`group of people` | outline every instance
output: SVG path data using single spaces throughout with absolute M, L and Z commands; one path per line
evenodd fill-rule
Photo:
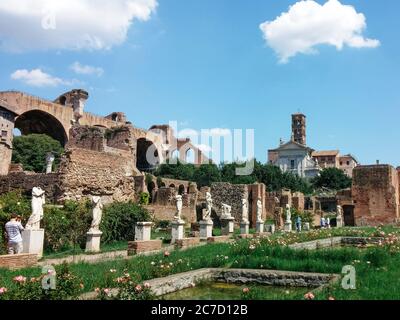
M 7 248 L 8 254 L 12 255 L 15 254 L 21 254 L 23 251 L 23 245 L 22 232 L 24 231 L 24 227 L 23 227 L 21 222 L 22 220 L 21 216 L 18 215 L 14 213 L 11 217 L 10 221 L 6 223 L 5 228 L 6 231 L 5 234 L 7 242 Z

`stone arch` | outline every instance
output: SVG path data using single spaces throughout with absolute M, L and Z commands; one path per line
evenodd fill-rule
M 176 150 L 172 150 L 170 154 L 170 159 L 179 160 L 180 160 L 180 154 L 178 149 L 174 149 Z
M 24 113 L 17 117 L 15 121 L 15 128 L 19 129 L 22 135 L 35 134 L 45 134 L 60 142 L 62 146 L 65 146 L 68 140 L 68 137 L 63 125 L 59 120 L 52 115 L 46 112 L 38 110 L 32 110 Z
M 169 188 L 174 188 L 175 190 L 176 186 L 174 184 L 170 184 Z
M 189 164 L 194 164 L 196 161 L 196 154 L 194 150 L 190 148 L 188 148 L 185 152 L 185 162 Z
M 185 186 L 184 185 L 180 185 L 178 189 L 178 194 L 181 195 L 185 194 Z
M 158 150 L 156 146 L 153 142 L 148 140 L 145 138 L 139 138 L 137 141 L 137 161 L 136 166 L 140 171 L 149 172 L 153 171 L 160 163 L 160 155 Z

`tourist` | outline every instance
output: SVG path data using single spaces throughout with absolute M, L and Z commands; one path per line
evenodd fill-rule
M 330 223 L 330 218 L 327 218 L 326 221 L 326 226 L 327 228 L 331 228 Z
M 5 226 L 8 242 L 8 254 L 12 255 L 14 254 L 18 254 L 22 253 L 23 249 L 22 238 L 21 233 L 24 229 L 24 228 L 19 220 L 18 222 L 18 215 L 16 214 L 12 214 L 11 219 Z
M 297 232 L 301 232 L 301 230 L 302 220 L 300 216 L 299 215 L 296 219 L 296 228 Z

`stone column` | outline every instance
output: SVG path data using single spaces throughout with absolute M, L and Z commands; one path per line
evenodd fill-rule
M 242 221 L 240 225 L 240 232 L 242 235 L 246 235 L 249 234 L 249 228 L 250 224 L 249 221 Z
M 100 252 L 101 237 L 103 233 L 100 231 L 94 231 L 90 232 L 90 230 L 87 234 L 87 237 L 86 248 L 85 252 L 91 253 Z
M 235 218 L 231 217 L 221 218 L 222 235 L 226 235 L 224 236 L 230 235 L 234 233 L 234 224 Z
M 171 244 L 175 244 L 177 240 L 181 240 L 184 239 L 185 232 L 184 228 L 185 224 L 185 221 L 181 220 L 174 220 L 172 223 L 172 237 Z
M 213 221 L 211 220 L 202 220 L 204 221 L 200 221 L 200 238 L 203 239 L 207 239 L 211 237 L 212 237 L 213 225 Z
M 153 224 L 152 222 L 137 222 L 135 228 L 135 241 L 150 241 L 151 239 L 151 228 Z
M 256 233 L 264 233 L 265 231 L 264 225 L 264 221 L 257 221 L 256 224 Z

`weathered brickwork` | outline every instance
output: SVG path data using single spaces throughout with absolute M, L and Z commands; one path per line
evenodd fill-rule
M 360 166 L 354 169 L 353 176 L 353 180 L 352 195 L 355 207 L 354 212 L 355 224 L 358 226 L 368 225 L 375 226 L 381 224 L 392 224 L 398 221 L 399 215 L 399 183 L 398 172 L 392 166 L 386 165 L 376 165 L 372 166 Z
M 128 254 L 129 256 L 134 255 L 141 253 L 150 252 L 154 251 L 161 250 L 162 246 L 162 241 L 160 240 L 152 240 L 150 241 L 136 241 L 128 242 Z
M 232 206 L 232 215 L 238 223 L 241 219 L 242 213 L 242 199 L 248 199 L 248 194 L 247 185 L 233 185 L 229 183 L 213 183 L 211 187 L 211 191 L 213 202 L 213 206 L 219 217 L 221 214 L 221 209 L 222 203 Z
M 84 149 L 73 148 L 67 151 L 60 166 L 60 174 L 62 193 L 62 200 L 69 199 L 77 200 L 90 195 L 98 195 L 102 197 L 104 203 L 116 201 L 127 201 L 135 199 L 135 192 L 134 188 L 135 182 L 132 173 L 134 169 L 134 164 L 132 159 L 114 154 Z
M 16 255 L 1 255 L 0 258 L 0 268 L 15 270 L 32 267 L 36 265 L 38 261 L 38 258 L 36 254 L 20 254 Z
M 40 187 L 46 191 L 46 198 L 48 202 L 55 202 L 61 194 L 60 185 L 60 179 L 59 174 L 55 173 L 49 174 L 34 174 L 22 172 L 11 173 L 6 176 L 0 176 L 0 194 L 6 193 L 12 191 L 20 190 L 27 195 L 31 195 L 32 189 L 35 187 Z

